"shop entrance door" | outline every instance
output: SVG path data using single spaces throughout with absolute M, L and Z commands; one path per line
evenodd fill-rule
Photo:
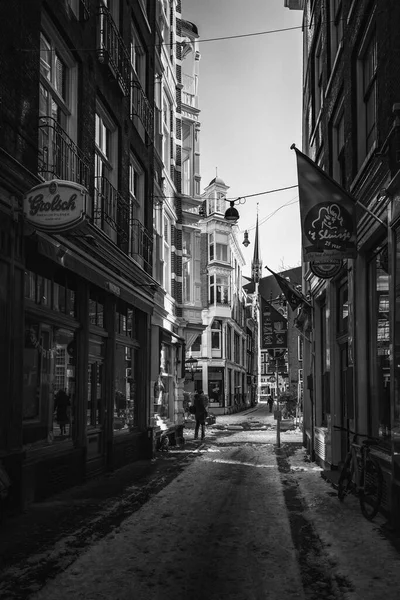
M 103 343 L 96 340 L 91 339 L 91 349 L 98 349 L 97 356 L 89 354 L 88 374 L 87 421 L 87 475 L 94 475 L 102 471 L 105 463 L 105 422 L 106 412 L 105 408 L 104 379 L 104 359 L 100 356 Z

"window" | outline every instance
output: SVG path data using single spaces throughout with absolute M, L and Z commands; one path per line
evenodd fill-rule
M 94 223 L 105 231 L 111 238 L 115 239 L 115 223 L 117 219 L 118 198 L 117 185 L 117 131 L 114 123 L 98 102 L 95 118 L 95 189 L 93 208 L 93 215 Z
M 128 432 L 138 425 L 138 405 L 136 396 L 137 392 L 137 354 L 138 350 L 117 342 L 115 356 L 115 390 L 113 420 L 113 425 L 114 435 Z
M 400 338 L 397 334 L 393 336 L 394 355 L 393 360 L 395 381 L 393 386 L 394 394 L 393 429 L 396 434 L 394 440 L 396 451 L 399 452 L 400 413 Z M 395 250 L 396 254 L 395 279 L 393 285 L 395 292 L 395 302 L 394 329 L 397 333 L 400 329 L 400 231 L 398 228 L 395 233 Z
M 232 329 L 230 325 L 227 325 L 226 334 L 227 332 L 226 351 L 226 358 L 229 360 L 233 359 L 232 358 Z
M 67 276 L 66 271 L 56 272 L 54 278 L 50 279 L 30 270 L 25 270 L 25 298 L 33 302 L 38 305 L 46 307 L 74 318 L 76 317 L 76 282 L 72 274 Z
M 171 104 L 166 96 L 164 96 L 163 103 L 163 159 L 164 167 L 169 175 L 170 172 L 171 154 Z
M 343 38 L 343 25 L 342 4 L 342 0 L 330 0 L 330 59 L 331 69 L 333 66 Z
M 202 340 L 202 336 L 203 335 L 199 334 L 193 343 L 191 347 L 191 351 L 194 352 L 200 352 L 201 350 Z
M 211 305 L 216 304 L 229 304 L 230 298 L 229 276 L 215 275 L 210 275 L 209 293 L 210 303 Z
M 144 201 L 145 179 L 144 171 L 131 153 L 130 159 L 129 172 L 129 222 L 122 224 L 123 228 L 128 228 L 129 254 L 133 255 L 143 255 L 142 242 L 142 228 L 144 220 Z
M 133 24 L 131 26 L 131 33 L 130 56 L 132 69 L 133 69 L 138 81 L 142 87 L 143 91 L 146 91 L 146 54 L 137 32 Z
M 164 287 L 167 292 L 171 294 L 171 272 L 172 268 L 171 259 L 171 220 L 164 214 L 164 234 L 163 238 L 164 248 Z
M 370 387 L 371 391 L 370 402 L 370 415 L 371 421 L 370 425 L 372 434 L 385 438 L 391 435 L 390 402 L 390 351 L 391 341 L 390 328 L 388 254 L 388 245 L 382 245 L 369 263 L 369 282 L 370 286 L 369 305 L 369 317 L 371 341 L 369 345 L 370 375 Z
M 207 199 L 208 209 L 208 214 L 218 213 L 221 214 L 225 214 L 227 206 L 226 205 L 226 199 L 225 201 L 226 195 L 221 192 L 215 192 Z
M 357 132 L 358 166 L 360 167 L 370 151 L 371 151 L 377 139 L 376 122 L 376 82 L 377 60 L 377 49 L 375 31 L 372 25 L 368 30 L 360 49 L 357 66 Z
M 214 319 L 211 328 L 211 341 L 212 357 L 222 357 L 222 323 L 220 320 Z
M 345 169 L 345 149 L 344 126 L 344 116 L 342 104 L 341 104 L 333 119 L 332 128 L 332 177 L 344 188 L 346 184 Z
M 227 243 L 227 239 L 225 235 L 216 233 L 212 233 L 209 237 L 209 247 L 210 261 L 216 260 L 222 262 L 230 262 L 230 256 L 229 247 Z
M 75 353 L 76 345 L 74 332 L 58 326 L 54 327 L 28 315 L 25 322 L 25 335 L 23 369 L 23 394 L 22 411 L 24 423 L 23 439 L 25 444 L 34 444 L 38 443 L 49 444 L 70 440 L 74 435 L 72 428 L 72 418 L 74 413 L 75 391 Z
M 153 212 L 154 245 L 153 260 L 153 276 L 157 282 L 163 285 L 164 268 L 163 245 L 163 214 L 160 206 L 157 206 Z
M 237 364 L 241 364 L 240 359 L 240 337 L 235 331 L 234 336 L 234 362 Z
M 347 332 L 348 328 L 348 317 L 349 313 L 348 294 L 348 282 L 346 281 L 341 283 L 338 289 L 338 300 L 337 304 L 338 308 L 337 321 L 337 333 L 340 334 Z
M 43 19 L 43 28 L 40 34 L 40 69 L 39 92 L 39 173 L 49 178 L 55 177 L 77 181 L 78 174 L 72 164 L 73 142 L 76 138 L 77 125 L 76 121 L 77 109 L 77 65 L 64 43 L 48 20 Z
M 105 307 L 104 295 L 100 291 L 93 289 L 90 290 L 89 305 L 89 320 L 90 324 L 103 328 L 105 327 L 104 318 L 104 305 Z
M 322 49 L 321 34 L 319 34 L 316 43 L 315 47 L 314 60 L 314 125 L 315 125 L 320 111 L 323 103 L 323 68 Z
M 117 304 L 117 307 L 115 315 L 115 332 L 119 335 L 125 336 L 132 339 L 136 339 L 137 325 L 137 314 L 134 309 L 124 302 L 119 300 Z
M 192 271 L 193 267 L 192 245 L 191 232 L 186 230 L 182 231 L 182 270 L 183 292 L 183 302 L 191 302 L 193 299 L 192 289 L 193 283 Z
M 182 126 L 182 190 L 183 194 L 191 196 L 192 192 L 192 178 L 193 174 L 192 171 L 193 149 L 193 129 L 191 125 L 183 121 Z

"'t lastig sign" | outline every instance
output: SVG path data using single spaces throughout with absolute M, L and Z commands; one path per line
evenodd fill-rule
M 72 229 L 77 226 L 85 219 L 88 193 L 86 188 L 74 182 L 59 180 L 53 180 L 34 187 L 25 195 L 23 200 L 24 214 L 25 218 L 35 229 L 46 232 L 54 233 L 58 233 Z

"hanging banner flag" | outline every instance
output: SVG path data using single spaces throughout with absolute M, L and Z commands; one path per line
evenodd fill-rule
M 330 262 L 334 259 L 354 258 L 357 254 L 356 247 L 356 201 L 335 181 L 328 175 L 313 161 L 293 146 L 295 150 L 297 159 L 300 211 L 304 257 L 305 261 Z
M 261 334 L 261 343 L 263 349 L 280 349 L 287 348 L 287 319 L 276 309 L 261 296 L 261 325 L 262 329 Z
M 293 283 L 273 271 L 266 266 L 265 268 L 274 276 L 278 284 L 284 295 L 292 310 L 296 310 L 302 303 L 310 304 L 306 298 L 299 289 L 298 291 Z

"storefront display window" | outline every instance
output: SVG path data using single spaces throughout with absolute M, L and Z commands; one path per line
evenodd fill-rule
M 224 391 L 223 378 L 223 370 L 216 367 L 209 367 L 208 372 L 208 389 L 207 393 L 209 398 L 209 402 L 213 404 L 218 404 L 218 406 L 223 406 Z
M 92 289 L 90 290 L 89 305 L 89 319 L 91 324 L 99 327 L 104 328 L 104 306 L 105 302 L 104 295 L 98 290 Z
M 47 278 L 27 269 L 25 272 L 25 298 L 39 305 L 67 315 L 71 317 L 76 317 L 76 283 L 73 275 L 63 270 L 56 272 L 52 278 Z
M 138 425 L 137 402 L 136 394 L 137 392 L 137 349 L 132 348 L 123 344 L 117 343 L 116 349 L 115 386 L 114 413 L 113 425 L 114 433 L 128 432 Z
M 392 431 L 394 438 L 396 452 L 400 452 L 400 230 L 397 230 L 395 236 L 396 259 L 395 276 L 394 288 L 395 290 L 395 306 L 394 329 L 394 405 Z
M 371 292 L 370 299 L 370 323 L 372 323 L 370 351 L 371 375 L 371 390 L 375 390 L 371 397 L 371 424 L 373 433 L 376 433 L 376 423 L 379 424 L 378 432 L 381 437 L 386 438 L 390 436 L 390 331 L 388 256 L 386 245 L 379 249 L 369 267 Z
M 102 426 L 104 421 L 105 402 L 104 393 L 104 364 L 105 346 L 103 337 L 91 335 L 89 341 L 88 387 L 87 422 L 88 427 L 96 428 Z
M 74 412 L 75 390 L 76 348 L 74 332 L 38 321 L 32 317 L 26 319 L 25 330 L 23 401 L 24 437 L 25 443 L 34 443 L 44 441 L 50 443 L 72 437 Z

